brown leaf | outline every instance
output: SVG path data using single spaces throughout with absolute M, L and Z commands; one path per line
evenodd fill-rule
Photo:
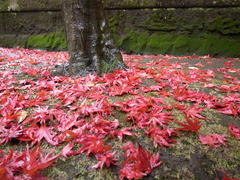
M 28 114 L 28 112 L 24 110 L 20 110 L 22 111 L 18 111 L 15 115 L 17 115 L 17 118 L 16 118 L 18 122 L 19 123 L 20 123 L 25 120 Z

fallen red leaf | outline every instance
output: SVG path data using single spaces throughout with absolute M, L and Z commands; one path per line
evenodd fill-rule
M 33 67 L 23 66 L 21 66 L 21 69 L 26 73 L 32 76 L 37 76 L 35 75 L 39 74 L 40 70 Z
M 170 143 L 175 143 L 177 142 L 169 138 L 172 136 L 177 135 L 176 131 L 173 130 L 169 128 L 166 128 L 162 130 L 158 127 L 150 127 L 148 131 L 147 132 L 147 133 L 151 138 L 153 141 L 155 146 L 157 146 L 158 143 L 161 147 L 168 146 L 166 147 L 171 147 Z
M 42 139 L 44 139 L 49 143 L 53 145 L 58 145 L 58 140 L 55 138 L 57 134 L 56 132 L 52 131 L 53 127 L 46 127 L 46 124 L 42 124 L 39 128 L 37 125 L 33 125 L 26 131 L 26 135 L 32 140 L 32 144 L 39 143 L 40 143 Z
M 9 154 L 4 156 L 0 156 L 0 178 L 5 180 L 22 179 L 39 179 L 46 180 L 48 179 L 39 174 L 40 171 L 50 166 L 52 166 L 53 162 L 57 160 L 58 159 L 60 155 L 51 156 L 53 155 L 54 149 L 51 150 L 47 155 L 43 155 L 42 151 L 38 144 L 33 150 L 29 150 L 29 149 L 28 145 L 24 152 L 15 153 L 12 149 Z
M 127 150 L 127 151 L 124 155 L 124 157 L 128 157 L 127 158 L 123 164 L 122 167 L 119 172 L 120 174 L 121 180 L 125 179 L 123 178 L 132 179 L 139 179 L 148 174 L 156 167 L 163 163 L 162 161 L 159 161 L 159 153 L 155 154 L 157 155 L 152 155 L 149 151 L 145 150 L 142 146 L 138 144 L 138 148 L 134 148 L 136 147 L 131 143 L 129 143 L 122 147 L 123 150 Z
M 136 136 L 136 134 L 132 132 L 129 131 L 133 128 L 131 127 L 127 127 L 120 130 L 111 131 L 113 132 L 111 133 L 113 136 L 117 136 L 120 141 L 122 142 L 123 137 L 124 135 L 131 136 Z
M 194 119 L 195 121 L 198 117 L 200 119 L 207 120 L 207 119 L 199 114 L 203 109 L 204 109 L 206 108 L 200 107 L 196 104 L 193 105 L 188 109 L 182 111 L 187 115 L 185 116 L 190 117 Z
M 225 114 L 230 115 L 234 115 L 236 117 L 240 112 L 238 109 L 239 106 L 240 108 L 240 105 L 238 105 L 232 102 L 230 102 L 224 105 L 226 106 L 222 108 L 218 108 L 217 110 L 222 113 Z
M 0 145 L 4 144 L 12 140 L 13 139 L 21 139 L 21 137 L 24 133 L 23 131 L 23 127 L 20 125 L 13 125 L 9 128 L 3 127 L 0 128 Z
M 239 140 L 240 140 L 240 129 L 236 127 L 238 126 L 234 125 L 229 125 L 229 132 Z
M 176 130 L 191 131 L 195 131 L 197 132 L 201 127 L 201 123 L 197 120 L 199 119 L 196 119 L 193 121 L 189 119 L 191 118 L 187 117 L 186 118 L 186 124 L 182 123 L 183 122 L 176 121 L 174 121 L 183 127 L 184 128 L 179 128 Z
M 82 144 L 82 147 L 77 151 L 81 153 L 87 151 L 87 154 L 89 157 L 90 153 L 95 154 L 99 154 L 104 153 L 110 150 L 111 148 L 110 146 L 106 145 L 104 145 L 104 141 L 99 137 L 93 134 L 86 134 L 80 139 L 76 141 L 81 144 Z
M 224 138 L 227 136 L 223 135 L 222 135 L 216 133 L 209 135 L 204 135 L 206 136 L 199 134 L 199 140 L 202 144 L 210 146 L 215 148 L 220 146 L 218 145 L 220 144 L 224 144 L 222 145 L 226 146 L 226 143 L 224 142 L 228 141 Z
M 111 164 L 118 166 L 115 162 L 117 160 L 113 158 L 115 157 L 114 156 L 116 152 L 112 152 L 108 151 L 100 154 L 95 154 L 96 159 L 99 161 L 96 165 L 90 167 L 93 168 L 100 168 L 101 171 L 103 167 L 105 164 L 108 167 L 110 167 Z

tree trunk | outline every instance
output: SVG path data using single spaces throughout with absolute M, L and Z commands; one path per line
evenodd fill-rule
M 120 69 L 126 66 L 123 61 L 119 50 L 117 50 L 111 37 L 108 25 L 105 16 L 102 1 L 100 0 L 62 0 L 63 11 L 64 15 L 66 38 L 67 36 L 68 49 L 70 57 L 69 62 L 69 73 L 72 75 L 86 75 L 90 73 L 95 73 L 100 74 L 104 72 L 106 73 L 114 69 Z

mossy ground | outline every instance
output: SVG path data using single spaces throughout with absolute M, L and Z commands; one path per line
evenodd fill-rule
M 166 148 L 154 147 L 152 141 L 144 135 L 144 131 L 135 129 L 133 132 L 138 135 L 135 137 L 127 137 L 121 142 L 110 138 L 106 141 L 111 145 L 113 149 L 118 149 L 126 142 L 130 141 L 139 143 L 148 150 L 153 153 L 160 151 L 161 160 L 165 162 L 158 167 L 149 175 L 142 179 L 202 179 L 214 179 L 217 175 L 220 179 L 224 175 L 218 170 L 223 169 L 228 172 L 229 176 L 237 178 L 240 174 L 240 167 L 238 163 L 240 159 L 239 146 L 239 141 L 232 136 L 228 135 L 228 139 L 227 146 L 222 146 L 218 148 L 214 148 L 202 145 L 199 141 L 196 133 L 186 132 L 180 132 L 178 137 L 173 138 L 178 142 L 171 148 Z M 59 179 L 76 179 L 102 179 L 113 180 L 118 179 L 118 167 L 113 167 L 109 169 L 105 168 L 101 171 L 94 170 L 89 167 L 97 163 L 90 157 L 83 158 L 82 156 L 72 158 L 68 161 L 63 161 L 59 160 L 56 167 L 50 168 L 43 174 L 51 172 L 49 176 L 53 179 L 59 178 L 59 174 L 64 174 Z M 240 125 L 239 118 L 221 114 L 215 110 L 210 110 L 206 109 L 202 113 L 203 116 L 207 118 L 210 122 L 202 121 L 202 127 L 200 131 L 201 134 L 210 134 L 214 133 L 225 134 L 228 132 L 228 124 L 233 124 Z M 113 113 L 112 119 L 117 118 L 123 126 L 129 127 L 132 124 L 123 120 L 126 119 L 126 114 L 115 110 Z M 131 95 L 123 95 L 125 96 L 113 97 L 109 97 L 109 102 L 121 102 L 130 98 L 135 98 Z M 177 110 L 172 110 L 171 112 L 175 120 L 183 122 L 184 116 Z M 144 79 L 142 85 L 144 86 L 157 85 L 154 81 Z M 171 105 L 178 102 L 170 97 L 163 98 L 167 104 Z M 203 85 L 195 83 L 197 84 L 191 86 L 192 89 L 204 91 Z M 145 96 L 161 97 L 156 91 L 142 94 Z M 222 85 L 222 79 L 215 78 L 215 85 Z M 198 61 L 197 58 L 191 62 L 192 58 L 184 60 L 192 64 Z M 154 59 L 146 59 L 143 64 L 151 61 Z M 213 93 L 218 94 L 215 90 L 211 89 L 209 93 Z M 123 152 L 119 151 L 116 156 L 120 157 Z M 222 62 L 218 62 L 215 66 L 221 66 Z M 173 123 L 171 128 L 176 128 L 177 125 Z M 185 105 L 189 106 L 192 104 L 187 102 Z M 119 165 L 123 162 L 120 158 Z
M 215 148 L 203 145 L 199 142 L 197 134 L 192 132 L 179 132 L 179 136 L 172 138 L 178 142 L 170 147 L 163 148 L 154 146 L 150 138 L 146 136 L 144 129 L 133 128 L 133 132 L 137 135 L 124 137 L 123 142 L 121 142 L 116 138 L 109 137 L 105 140 L 106 144 L 111 145 L 112 150 L 117 150 L 115 157 L 120 161 L 116 162 L 121 165 L 125 159 L 121 159 L 123 152 L 120 148 L 125 143 L 130 141 L 141 144 L 143 147 L 152 153 L 160 152 L 160 160 L 165 161 L 150 174 L 142 179 L 156 180 L 171 179 L 200 179 L 213 180 L 217 175 L 219 179 L 223 177 L 223 173 L 217 170 L 224 169 L 230 177 L 235 178 L 240 177 L 240 166 L 238 162 L 240 161 L 239 145 L 239 141 L 228 133 L 228 124 L 234 124 L 240 127 L 239 117 L 235 117 L 221 114 L 217 111 L 213 109 L 205 109 L 201 114 L 210 121 L 201 121 L 202 125 L 200 132 L 202 134 L 213 134 L 211 133 L 227 134 L 227 146 L 222 146 Z M 94 157 L 82 154 L 65 159 L 61 157 L 55 162 L 56 166 L 50 167 L 41 172 L 42 174 L 50 179 L 65 180 L 81 180 L 91 179 L 101 180 L 99 179 L 114 180 L 119 179 L 118 171 L 121 168 L 113 166 L 109 168 L 103 168 L 103 170 L 98 170 L 89 168 L 97 163 Z M 200 60 L 192 57 L 183 59 L 173 58 L 171 64 L 182 62 L 185 66 L 181 71 L 188 73 L 188 67 L 192 66 L 201 61 L 204 67 L 197 67 L 202 70 L 209 68 L 218 73 L 217 69 L 224 67 L 224 63 L 230 59 L 214 59 L 209 58 Z M 188 85 L 188 88 L 197 92 L 206 92 L 221 97 L 227 94 L 227 92 L 220 92 L 213 89 L 204 87 L 202 83 L 197 82 Z M 115 109 L 108 118 L 108 120 L 118 119 L 122 127 L 127 127 L 132 126 L 132 122 L 126 121 L 126 113 Z M 127 94 L 120 96 L 108 96 L 109 103 L 118 102 L 122 102 L 134 98 L 134 95 Z M 184 122 L 184 115 L 176 109 L 169 111 L 175 119 L 173 120 Z M 23 149 L 27 144 L 10 143 L 2 147 L 2 149 L 9 149 L 14 148 L 17 150 Z M 142 61 L 140 65 L 143 70 L 152 67 L 147 63 L 156 61 L 157 59 L 145 57 Z M 219 73 L 213 83 L 218 86 L 228 82 L 224 82 L 222 77 L 225 73 Z M 143 77 L 141 86 L 145 86 L 158 85 L 153 79 L 144 79 Z M 172 97 L 164 97 L 165 104 L 170 106 L 178 102 Z M 162 97 L 158 92 L 154 91 L 145 93 L 141 92 L 143 96 L 154 97 Z M 52 147 L 51 145 L 44 143 L 40 146 L 48 153 Z M 56 147 L 55 153 L 58 154 L 66 144 Z M 235 60 L 232 67 L 238 67 L 240 60 Z M 178 124 L 172 122 L 168 127 L 177 128 Z M 53 99 L 45 103 L 53 104 L 58 99 Z M 192 103 L 188 102 L 182 102 L 189 108 Z M 237 77 L 237 72 L 232 72 L 231 75 Z M 30 78 L 23 75 L 18 78 Z M 133 63 L 139 60 L 133 59 Z M 209 61 L 213 63 L 211 67 Z

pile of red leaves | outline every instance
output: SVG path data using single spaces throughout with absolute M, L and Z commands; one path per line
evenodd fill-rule
M 220 113 L 237 117 L 240 112 L 240 81 L 229 73 L 240 74 L 240 69 L 236 69 L 231 65 L 231 61 L 240 61 L 236 59 L 229 59 L 224 68 L 217 69 L 218 73 L 223 73 L 227 85 L 216 85 L 212 81 L 217 75 L 212 69 L 202 70 L 201 60 L 208 61 L 209 57 L 184 57 L 199 59 L 199 63 L 185 71 L 182 70 L 189 64 L 180 63 L 183 57 L 164 56 L 146 56 L 123 55 L 125 61 L 130 68 L 125 70 L 117 70 L 111 74 L 103 74 L 102 77 L 91 75 L 77 79 L 69 77 L 51 77 L 49 71 L 53 66 L 67 61 L 68 55 L 64 52 L 46 52 L 34 50 L 0 48 L 0 145 L 15 141 L 27 142 L 34 147 L 31 151 L 27 145 L 26 150 L 17 153 L 12 149 L 9 153 L 0 149 L 0 179 L 34 179 L 39 178 L 44 179 L 38 172 L 52 165 L 60 156 L 66 157 L 84 153 L 88 156 L 93 155 L 99 163 L 91 167 L 101 169 L 105 166 L 115 165 L 120 167 L 120 179 L 139 179 L 148 174 L 156 167 L 161 164 L 159 153 L 153 155 L 139 144 L 128 143 L 122 146 L 122 150 L 126 151 L 122 158 L 126 159 L 121 166 L 115 157 L 116 151 L 104 142 L 108 138 L 117 138 L 122 142 L 125 136 L 136 136 L 137 129 L 143 129 L 144 134 L 151 138 L 155 147 L 172 147 L 171 143 L 176 143 L 180 131 L 187 131 L 194 132 L 199 136 L 199 140 L 202 144 L 216 148 L 222 145 L 227 146 L 227 138 L 231 135 L 240 140 L 240 130 L 237 125 L 229 124 L 229 130 L 225 135 L 217 134 L 201 134 L 202 121 L 210 121 L 200 114 L 204 109 L 214 109 Z M 217 91 L 227 94 L 220 98 L 200 91 L 192 90 L 188 87 L 193 83 L 200 83 L 206 88 L 213 88 Z M 61 154 L 53 155 L 54 149 L 48 153 L 43 153 L 39 145 L 44 141 L 53 146 L 65 145 Z M 114 110 L 126 114 L 125 120 L 132 124 L 127 128 L 122 119 L 111 119 L 114 115 Z M 176 121 L 171 110 L 178 111 L 185 116 L 185 121 Z M 125 100 L 113 102 L 113 97 L 119 96 L 123 97 L 130 96 Z M 145 85 L 144 80 L 153 80 L 155 85 Z M 175 101 L 170 105 L 165 102 L 169 96 Z M 148 92 L 157 92 L 159 97 L 148 96 Z M 190 102 L 192 106 L 187 106 L 184 102 Z M 172 59 L 178 59 L 179 62 L 171 62 Z M 73 150 L 76 144 L 81 148 Z M 153 59 L 154 61 L 146 62 L 146 59 Z M 18 78 L 24 75 L 29 78 Z

